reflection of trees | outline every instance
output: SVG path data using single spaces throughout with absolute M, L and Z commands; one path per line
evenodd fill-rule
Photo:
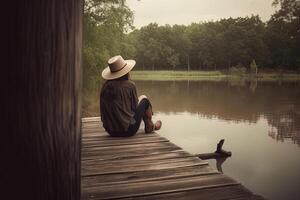
M 168 112 L 186 112 L 195 113 L 208 118 L 216 118 L 227 120 L 236 121 L 257 122 L 260 116 L 264 116 L 273 129 L 270 129 L 269 134 L 273 138 L 281 141 L 287 138 L 291 138 L 295 142 L 300 144 L 300 102 L 298 103 L 300 96 L 300 90 L 299 83 L 289 82 L 282 82 L 279 84 L 275 82 L 243 82 L 243 85 L 236 82 L 229 82 L 177 81 L 156 82 L 138 81 L 137 84 L 139 94 L 144 93 L 151 98 L 155 111 Z
M 292 141 L 300 146 L 300 100 L 299 102 L 300 96 L 300 90 L 299 83 L 292 83 L 288 84 L 286 83 L 280 82 L 280 86 L 274 87 L 275 94 L 270 103 L 266 105 L 266 111 L 264 114 L 268 122 L 271 127 L 269 131 L 269 136 L 278 141 L 292 140 Z M 271 94 L 269 94 L 269 95 L 271 99 Z
M 269 123 L 271 127 L 269 131 L 269 136 L 278 141 L 292 140 L 293 142 L 298 144 L 300 147 L 300 114 L 296 112 L 297 111 L 291 109 L 291 110 L 282 111 L 282 112 L 275 113 L 267 118 Z

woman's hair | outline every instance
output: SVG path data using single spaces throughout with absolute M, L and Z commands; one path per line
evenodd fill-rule
M 126 74 L 116 80 L 129 80 L 129 73 Z

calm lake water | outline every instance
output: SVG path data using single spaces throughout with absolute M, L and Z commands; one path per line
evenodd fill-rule
M 300 82 L 245 82 L 181 81 L 136 81 L 139 95 L 146 94 L 152 102 L 154 111 L 154 119 L 162 119 L 163 125 L 160 134 L 192 154 L 206 153 L 215 151 L 216 145 L 220 139 L 226 139 L 223 148 L 232 152 L 233 156 L 225 160 L 218 160 L 219 170 L 241 183 L 252 191 L 269 199 L 280 200 L 284 199 L 291 200 L 300 200 Z M 98 90 L 84 95 L 83 104 L 83 116 L 99 116 L 99 94 Z M 208 160 L 212 167 L 216 168 L 217 160 Z

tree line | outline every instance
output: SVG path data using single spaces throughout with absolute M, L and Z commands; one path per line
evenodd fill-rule
M 83 53 L 84 75 L 87 79 L 95 76 L 99 77 L 103 68 L 106 67 L 106 62 L 109 57 L 120 53 L 124 58 L 134 58 L 137 62 L 136 68 L 140 70 L 223 70 L 235 66 L 239 67 L 243 66 L 248 67 L 254 62 L 261 68 L 276 68 L 292 70 L 298 70 L 300 66 L 300 4 L 298 0 L 274 0 L 273 4 L 280 7 L 271 17 L 267 22 L 263 22 L 258 15 L 254 16 L 223 19 L 216 21 L 193 23 L 189 25 L 168 25 L 160 26 L 156 23 L 152 23 L 139 29 L 133 29 L 133 13 L 126 4 L 126 0 L 86 0 L 84 14 L 84 44 Z
M 223 19 L 215 22 L 198 23 L 194 23 L 188 26 L 180 25 L 169 26 L 171 25 L 158 26 L 155 22 L 134 31 L 127 35 L 127 45 L 131 48 L 125 49 L 124 54 L 129 57 L 134 57 L 137 61 L 139 69 L 148 69 L 157 70 L 161 69 L 178 70 L 217 70 L 239 65 L 249 65 L 254 58 L 257 63 L 265 65 L 268 52 L 268 48 L 265 39 L 265 28 L 263 23 L 258 16 L 250 16 L 252 17 Z

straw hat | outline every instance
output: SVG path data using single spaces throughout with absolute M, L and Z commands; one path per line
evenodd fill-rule
M 102 77 L 107 80 L 117 79 L 118 78 L 123 76 L 132 70 L 137 61 L 133 60 L 125 60 L 119 55 L 113 57 L 108 60 L 108 67 L 105 68 L 102 72 Z

